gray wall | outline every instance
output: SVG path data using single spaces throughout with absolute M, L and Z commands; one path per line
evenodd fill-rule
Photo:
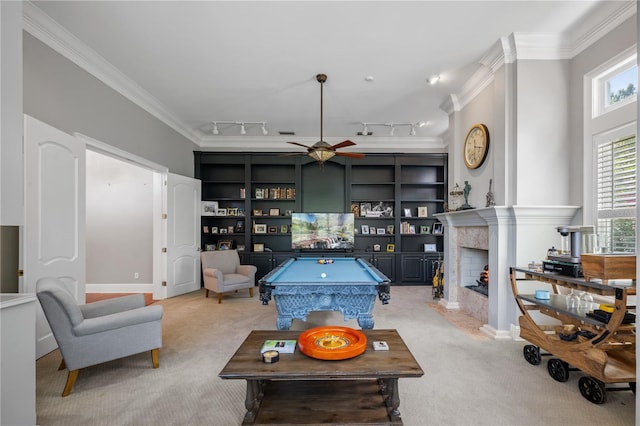
M 23 87 L 24 112 L 54 127 L 71 134 L 77 132 L 167 167 L 172 173 L 193 177 L 193 151 L 197 146 L 169 127 L 139 107 L 26 32 L 23 32 L 23 66 L 24 70 Z

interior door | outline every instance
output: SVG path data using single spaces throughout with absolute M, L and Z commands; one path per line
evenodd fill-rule
M 85 144 L 78 139 L 33 118 L 25 115 L 24 122 L 25 172 L 25 216 L 23 254 L 24 275 L 23 280 L 23 292 L 35 293 L 36 283 L 41 277 L 50 276 L 57 277 L 64 281 L 80 304 L 85 302 Z M 38 305 L 36 329 L 36 354 L 38 358 L 55 349 L 57 346 L 42 310 Z
M 196 179 L 169 173 L 167 177 L 167 265 L 166 269 L 167 297 L 171 297 L 193 291 L 200 289 L 200 237 L 201 181 Z

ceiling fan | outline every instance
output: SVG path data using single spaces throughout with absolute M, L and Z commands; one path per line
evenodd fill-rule
M 320 163 L 322 163 L 336 156 L 341 156 L 361 159 L 365 155 L 361 153 L 340 152 L 336 150 L 350 146 L 356 145 L 353 141 L 348 140 L 332 145 L 323 140 L 323 85 L 327 79 L 327 74 L 317 74 L 316 79 L 321 84 L 320 97 L 320 140 L 310 147 L 297 142 L 288 142 L 288 143 L 306 148 L 307 153 L 291 154 L 289 155 L 307 155 Z

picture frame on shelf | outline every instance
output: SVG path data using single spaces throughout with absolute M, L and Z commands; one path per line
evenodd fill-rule
M 410 226 L 409 224 L 409 234 L 416 234 L 416 229 L 415 225 L 411 224 Z
M 205 251 L 215 251 L 216 249 L 216 245 L 214 244 L 205 244 Z
M 267 225 L 265 224 L 255 224 L 254 227 L 254 233 L 259 234 L 266 234 L 267 232 Z
M 370 226 L 362 224 L 364 225 L 361 225 L 361 231 L 362 235 L 369 235 L 369 227 Z
M 216 216 L 226 216 L 227 214 L 227 209 L 225 208 L 219 208 L 218 207 Z
M 253 216 L 262 216 L 262 210 L 260 209 L 253 209 Z
M 220 250 L 230 250 L 232 249 L 233 241 L 227 240 L 220 240 L 219 242 L 218 240 L 217 249 Z
M 241 216 L 245 216 L 245 208 L 238 208 L 238 214 L 236 215 Z
M 255 198 L 258 199 L 264 199 L 264 189 L 262 188 L 256 188 L 255 191 Z
M 219 231 L 218 232 L 218 228 L 217 226 L 213 226 L 209 229 L 211 229 L 211 233 L 213 234 L 217 234 Z
M 391 235 L 394 234 L 395 229 L 394 225 L 387 225 L 386 228 L 386 233 Z
M 374 244 L 373 247 L 373 251 L 376 252 L 380 252 L 381 250 L 381 245 L 379 244 Z
M 243 220 L 238 220 L 237 222 L 236 220 L 235 231 L 237 233 L 244 233 L 245 229 L 245 221 Z
M 202 210 L 201 215 L 204 216 L 216 216 L 219 205 L 217 201 L 202 201 L 201 206 Z
M 417 211 L 418 217 L 423 218 L 429 217 L 428 216 L 428 211 L 427 206 L 419 206 Z
M 412 217 L 412 212 L 410 208 L 405 208 L 403 209 L 404 213 L 404 217 Z
M 441 223 L 435 223 L 432 228 L 432 234 L 438 235 L 442 235 L 443 233 L 443 224 Z
M 293 210 L 285 210 L 285 216 L 292 216 Z
M 256 252 L 264 252 L 264 244 L 262 243 L 254 243 L 253 246 L 253 251 Z
M 374 227 L 370 226 L 369 229 L 369 234 L 372 235 L 376 235 L 377 231 L 378 230 Z
M 278 208 L 270 208 L 269 211 L 269 216 L 280 216 L 280 209 Z
M 238 244 L 236 250 L 239 251 L 245 251 L 245 245 L 243 244 Z
M 377 228 L 376 233 L 379 235 L 384 235 L 386 232 L 386 230 L 387 229 L 379 227 L 381 228 Z
M 277 228 L 278 230 L 277 226 L 269 226 L 268 229 L 268 233 L 271 234 L 276 234 L 277 232 Z
M 386 251 L 389 252 L 395 252 L 395 244 L 394 244 L 391 243 L 386 245 Z
M 351 206 L 351 213 L 355 214 L 354 215 L 354 217 L 360 217 L 360 205 L 357 203 L 352 203 Z
M 219 230 L 219 233 L 222 234 L 227 234 L 227 228 L 223 227 L 222 226 Z
M 370 213 L 371 209 L 371 203 L 369 202 L 364 202 L 360 203 L 360 216 L 362 217 L 366 217 L 369 211 Z
M 393 203 L 391 202 L 386 202 L 380 201 L 372 207 L 372 211 L 375 212 L 378 217 L 393 217 Z
M 231 226 L 231 225 L 227 227 L 227 233 L 232 234 L 230 233 L 234 233 L 234 226 Z
M 288 233 L 288 226 L 286 225 L 281 225 L 280 229 L 280 233 L 284 234 Z
M 423 246 L 424 248 L 424 252 L 435 252 L 437 251 L 437 247 L 436 244 L 429 243 L 425 243 Z
M 421 225 L 420 228 L 420 234 L 430 234 L 430 226 L 428 225 Z
M 238 214 L 238 208 L 228 208 L 227 211 L 227 215 L 230 216 L 237 216 Z
M 207 234 L 211 231 L 209 231 L 209 226 L 203 226 L 203 233 Z

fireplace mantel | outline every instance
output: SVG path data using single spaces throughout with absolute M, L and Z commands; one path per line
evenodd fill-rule
M 509 267 L 529 263 L 532 259 L 541 260 L 546 254 L 547 249 L 554 245 L 559 246 L 560 237 L 556 230 L 556 226 L 569 225 L 580 207 L 574 206 L 493 206 L 491 207 L 465 210 L 436 214 L 435 216 L 444 226 L 444 247 L 445 279 L 444 296 L 439 303 L 447 309 L 459 309 L 458 290 L 461 285 L 459 263 L 461 246 L 460 238 L 465 231 L 464 227 L 487 227 L 488 262 L 490 271 L 488 324 L 484 324 L 480 330 L 496 339 L 510 339 L 519 336 L 517 319 L 519 312 L 511 291 L 509 280 Z

